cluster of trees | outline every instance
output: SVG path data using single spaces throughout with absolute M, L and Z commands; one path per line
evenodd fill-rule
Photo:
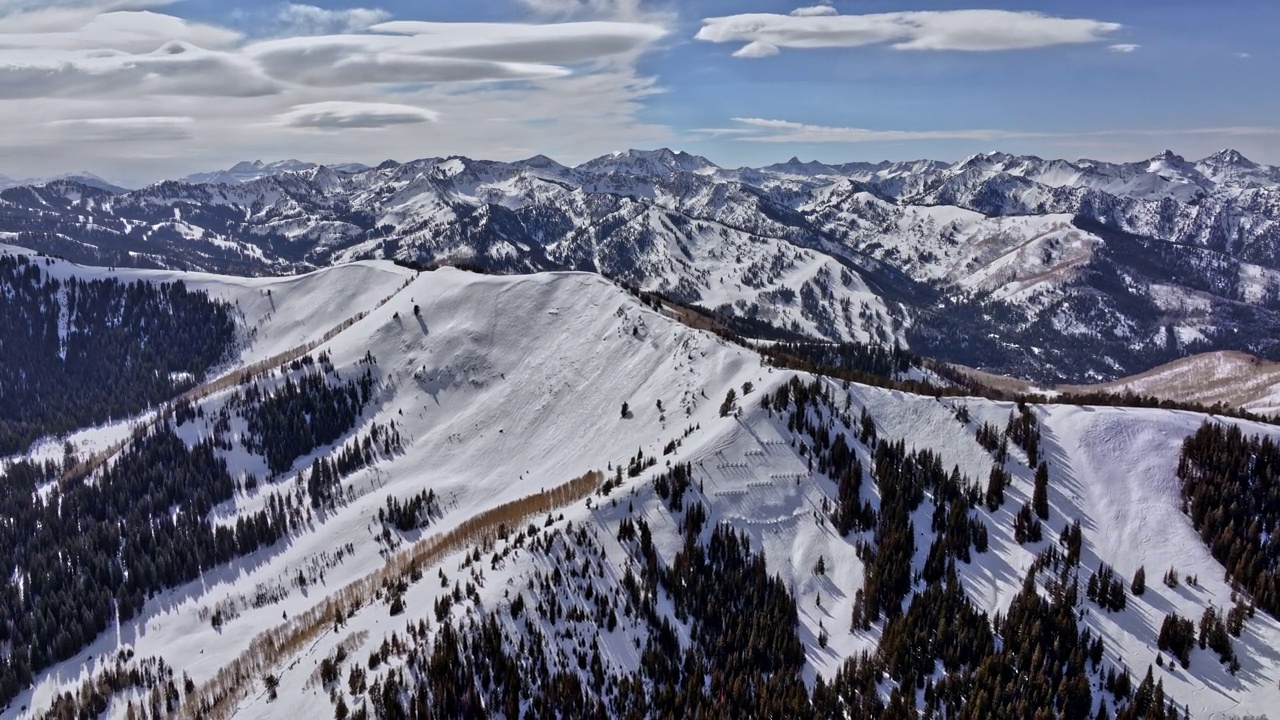
M 805 654 L 797 633 L 798 615 L 794 598 L 783 581 L 769 572 L 763 555 L 752 550 L 748 537 L 723 524 L 714 528 L 705 547 L 699 540 L 697 529 L 686 527 L 685 544 L 670 566 L 659 573 L 661 585 L 673 600 L 676 618 L 690 623 L 692 658 L 674 653 L 646 653 L 654 662 L 645 668 L 649 681 L 663 688 L 645 714 L 664 717 L 694 717 L 712 708 L 729 717 L 765 716 L 794 718 L 808 707 L 808 695 L 801 676 Z M 712 680 L 704 688 L 703 677 Z M 695 684 L 702 692 L 689 690 Z
M 1035 467 L 1039 460 L 1040 431 L 1035 414 L 1025 402 L 1020 400 L 1017 404 L 1016 412 L 1011 412 L 1006 428 L 1005 434 L 1014 444 L 1023 449 L 1028 459 L 1028 467 Z
M 1227 665 L 1233 674 L 1239 670 L 1240 665 L 1230 638 L 1231 634 L 1239 635 L 1242 627 L 1243 618 L 1233 618 L 1233 633 L 1228 631 L 1228 624 L 1216 608 L 1211 605 L 1203 612 L 1199 625 L 1198 642 L 1201 648 L 1210 648 L 1218 655 L 1220 661 Z
M 0 477 L 0 590 L 0 684 L 0 705 L 7 701 L 31 681 L 34 673 L 72 656 L 115 622 L 128 623 L 154 593 L 195 579 L 203 571 L 272 544 L 304 522 L 304 509 L 291 493 L 271 494 L 263 510 L 239 517 L 234 524 L 212 524 L 209 519 L 213 507 L 232 498 L 237 486 L 209 439 L 188 447 L 166 422 L 135 439 L 91 482 L 76 482 L 41 493 L 36 489 L 56 482 L 57 467 L 17 463 Z
M 820 457 L 819 471 L 824 472 L 835 481 L 837 490 L 834 508 L 830 518 L 840 536 L 844 537 L 854 530 L 864 531 L 871 526 L 875 515 L 868 500 L 862 500 L 860 492 L 863 479 L 864 470 L 861 462 L 845 440 L 845 435 L 841 432 L 832 444 L 829 454 Z
M 993 513 L 1004 505 L 1005 498 L 1005 490 L 1011 482 L 1012 476 L 1001 464 L 997 463 L 992 466 L 989 476 L 986 490 L 985 501 L 987 509 Z
M 692 482 L 692 467 L 686 463 L 678 463 L 668 472 L 662 474 L 654 480 L 655 492 L 665 501 L 672 512 L 678 512 L 683 509 L 683 499 Z
M 1050 514 L 1048 495 L 1049 469 L 1046 461 L 1042 460 L 1037 466 L 1034 478 L 1032 508 L 1038 518 L 1048 521 Z
M 862 596 L 856 596 L 852 612 L 851 627 L 867 628 L 884 615 L 891 619 L 901 614 L 903 601 L 910 592 L 912 583 L 911 565 L 915 550 L 915 527 L 910 515 L 923 503 L 925 488 L 935 486 L 947 477 L 937 455 L 928 450 L 907 453 L 903 441 L 877 443 L 873 474 L 880 491 L 881 501 L 871 545 L 862 545 L 861 554 L 866 565 Z
M 316 458 L 307 472 L 299 474 L 297 481 L 300 486 L 304 486 L 312 507 L 333 509 L 343 496 L 341 482 L 344 477 L 374 463 L 379 456 L 388 457 L 403 452 L 402 436 L 396 423 L 393 419 L 387 426 L 374 421 L 368 431 L 333 452 L 330 456 Z
M 1032 506 L 1025 503 L 1015 515 L 1014 522 L 1014 538 L 1019 544 L 1038 543 L 1043 539 L 1043 528 L 1041 520 L 1033 514 Z
M 1001 433 L 996 426 L 984 421 L 976 432 L 976 440 L 984 449 L 996 455 L 997 461 L 1003 463 L 1008 453 L 1008 443 L 1007 436 Z
M 1158 649 L 1169 653 L 1181 663 L 1182 667 L 1186 668 L 1190 666 L 1190 652 L 1196 641 L 1196 629 L 1194 623 L 1190 620 L 1182 617 L 1175 612 L 1170 612 L 1166 616 L 1161 626 L 1157 639 Z
M 1177 471 L 1182 487 L 1184 507 L 1212 554 L 1226 569 L 1227 576 L 1233 583 L 1249 592 L 1258 606 L 1274 616 L 1280 617 L 1280 540 L 1274 531 L 1280 524 L 1280 447 L 1269 437 L 1246 436 L 1237 426 L 1206 422 L 1198 431 L 1184 441 Z
M 897 344 L 891 346 L 879 343 L 817 343 L 779 342 L 760 349 L 766 356 L 776 358 L 789 358 L 791 362 L 801 363 L 818 368 L 836 369 L 849 373 L 856 373 L 888 379 L 896 379 L 922 364 L 921 358 Z
M 0 456 L 22 452 L 34 439 L 137 413 L 180 393 L 225 359 L 237 336 L 232 306 L 210 298 L 207 293 L 188 290 L 181 281 L 156 284 L 138 281 L 128 284 L 117 279 L 54 279 L 45 273 L 38 262 L 25 256 L 0 255 L 0 408 Z
M 631 478 L 637 477 L 646 469 L 656 466 L 657 462 L 657 458 L 653 456 L 645 456 L 643 448 L 639 448 L 636 455 L 628 459 L 627 476 Z M 617 468 L 618 475 L 621 476 L 621 463 Z M 622 484 L 619 476 L 619 481 L 617 484 Z
M 385 509 L 379 508 L 378 517 L 380 523 L 389 524 L 402 532 L 406 532 L 424 527 L 441 514 L 437 496 L 433 489 L 429 489 L 412 496 L 403 502 L 393 496 L 388 496 Z
M 1123 581 L 1107 563 L 1101 562 L 1097 572 L 1089 577 L 1086 592 L 1088 599 L 1095 602 L 1104 609 L 1118 612 L 1124 610 L 1127 604 L 1125 590 Z
M 1240 635 L 1248 608 L 1241 603 L 1236 605 L 1225 620 L 1217 609 L 1212 606 L 1207 607 L 1201 617 L 1198 626 L 1189 619 L 1182 617 L 1175 612 L 1167 614 L 1161 626 L 1157 640 L 1159 648 L 1177 658 L 1184 668 L 1190 666 L 1190 652 L 1197 644 L 1202 649 L 1211 649 L 1217 654 L 1219 659 L 1234 675 L 1241 667 L 1230 637 Z
M 130 691 L 140 693 L 145 699 L 139 702 L 129 699 L 125 710 L 125 718 L 168 718 L 180 705 L 183 691 L 189 693 L 194 687 L 194 681 L 184 672 L 181 678 L 175 677 L 174 669 L 161 658 L 151 657 L 137 660 L 132 649 L 121 649 L 113 656 L 103 658 L 102 667 L 81 683 L 76 692 L 64 691 L 55 697 L 43 718 L 78 718 L 101 717 L 107 715 L 114 695 Z
M 246 419 L 248 431 L 245 444 L 248 449 L 266 457 L 270 470 L 276 474 L 288 471 L 296 459 L 311 452 L 318 447 L 332 443 L 352 428 L 371 398 L 374 385 L 372 370 L 367 368 L 359 377 L 344 381 L 322 363 L 321 368 L 306 370 L 296 379 L 288 376 L 283 384 L 265 392 L 256 382 L 238 393 L 231 405 L 240 408 L 240 413 Z

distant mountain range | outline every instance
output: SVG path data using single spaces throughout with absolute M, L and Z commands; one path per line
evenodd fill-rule
M 252 274 L 294 272 L 362 258 L 390 258 L 410 263 L 463 262 L 502 272 L 575 269 L 602 273 L 731 315 L 761 334 L 904 343 L 919 352 L 977 367 L 1047 381 L 1094 382 L 1142 371 L 1192 352 L 1241 349 L 1280 360 L 1280 169 L 1255 163 L 1229 149 L 1195 162 L 1168 152 L 1137 163 L 1051 160 L 992 152 L 949 164 L 935 161 L 829 164 L 793 160 L 761 168 L 722 168 L 699 156 L 664 149 L 613 153 L 570 168 L 542 155 L 511 163 L 455 157 L 364 165 L 323 166 L 295 160 L 240 163 L 230 168 L 128 191 L 81 175 L 0 190 L 0 239 L 83 262 Z
M 126 192 L 128 188 L 114 184 L 92 173 L 83 171 L 79 172 L 65 173 L 45 178 L 36 179 L 32 178 L 17 180 L 0 174 L 0 190 L 15 187 L 30 185 L 40 185 L 60 181 L 70 181 L 114 193 Z
M 315 163 L 305 162 L 293 159 L 264 163 L 260 160 L 252 161 L 242 161 L 227 169 L 209 172 L 192 174 L 179 179 L 180 182 L 195 184 L 236 184 L 254 181 L 262 178 L 287 173 L 311 170 L 319 166 Z M 368 170 L 368 166 L 356 163 L 331 166 L 334 171 L 352 173 Z

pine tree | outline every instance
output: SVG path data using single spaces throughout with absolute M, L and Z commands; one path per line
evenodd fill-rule
M 725 399 L 720 407 L 719 412 L 721 417 L 727 417 L 735 411 L 736 407 L 736 391 L 731 387 L 727 392 Z
M 1047 463 L 1042 460 L 1037 467 L 1035 474 L 1032 505 L 1038 517 L 1045 520 L 1049 518 L 1048 485 L 1049 476 Z

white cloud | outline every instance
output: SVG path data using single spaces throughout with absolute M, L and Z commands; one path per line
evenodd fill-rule
M 390 19 L 390 14 L 382 9 L 356 8 L 330 10 L 311 5 L 290 3 L 279 10 L 278 19 L 289 35 L 318 35 L 332 33 L 352 32 L 365 29 L 373 25 Z
M 1126 54 L 1135 52 L 1141 48 L 1141 45 L 1135 44 L 1114 44 L 1109 46 L 1109 50 L 1116 53 Z
M 274 118 L 281 124 L 290 127 L 327 130 L 366 129 L 384 128 L 389 126 L 433 122 L 439 118 L 439 113 L 422 108 L 400 104 L 338 101 L 325 101 L 296 106 Z
M 107 142 L 152 142 L 186 140 L 192 137 L 193 118 L 184 116 L 145 116 L 141 117 L 114 117 L 56 120 L 51 125 L 82 141 Z
M 558 18 L 589 16 L 626 20 L 636 20 L 652 18 L 654 14 L 643 11 L 641 0 L 519 0 L 520 4 L 537 15 Z
M 732 118 L 738 127 L 704 129 L 696 132 L 720 136 L 729 136 L 741 141 L 765 143 L 843 143 L 908 142 L 954 140 L 987 141 L 1018 139 L 1057 139 L 1080 138 L 1212 136 L 1227 138 L 1260 137 L 1280 137 L 1280 127 L 1262 126 L 1239 126 L 1169 129 L 1121 129 L 1074 132 L 1046 132 L 999 129 L 886 130 L 816 125 L 783 120 L 754 118 Z
M 754 142 L 783 143 L 851 143 L 938 140 L 991 140 L 1009 137 L 1042 137 L 1037 133 L 1011 133 L 1007 131 L 987 129 L 944 130 L 930 131 L 876 130 L 860 128 L 824 126 L 781 120 L 754 118 L 733 118 L 733 121 L 747 127 L 722 129 L 722 131 L 748 130 L 748 133 L 737 133 L 738 139 Z
M 838 15 L 838 11 L 833 7 L 829 5 L 819 5 L 815 6 L 803 7 L 791 11 L 790 16 L 803 17 L 826 16 Z
M 1251 53 L 1245 52 L 1235 52 L 1235 57 L 1239 59 L 1248 59 L 1252 57 Z
M 278 83 L 265 75 L 256 65 L 233 53 L 207 50 L 174 40 L 148 53 L 133 54 L 114 50 L 32 51 L 11 49 L 0 50 L 0 98 L 33 98 L 72 97 L 80 99 L 111 98 L 123 95 L 190 95 L 210 97 L 249 97 L 277 93 L 280 89 Z
M 88 50 L 96 51 L 113 50 L 129 53 L 145 53 L 153 51 L 170 42 L 185 42 L 209 49 L 226 48 L 238 42 L 242 36 L 234 31 L 210 25 L 186 21 L 173 16 L 147 10 L 119 8 L 119 3 L 79 6 L 55 6 L 0 16 L 0 49 L 44 50 L 55 51 Z
M 746 45 L 733 53 L 733 57 L 754 58 L 762 58 L 777 55 L 780 51 L 777 45 L 772 44 L 760 41 L 755 41 Z
M 85 169 L 133 183 L 224 165 L 246 157 L 300 156 L 320 162 L 418 157 L 462 152 L 504 160 L 549 151 L 567 160 L 584 159 L 623 144 L 640 145 L 671 141 L 668 130 L 638 121 L 643 99 L 659 90 L 654 79 L 637 74 L 636 60 L 668 33 L 662 22 L 437 23 L 390 22 L 380 9 L 318 10 L 308 5 L 276 6 L 245 25 L 252 37 L 218 25 L 190 22 L 170 13 L 168 0 L 0 0 L 0 153 L 7 172 L 35 176 Z M 339 133 L 321 130 L 378 128 L 378 132 Z M 617 13 L 640 5 L 614 2 Z M 287 31 L 286 35 L 263 39 L 261 32 Z M 433 122 L 431 134 L 422 133 L 423 123 Z
M 638 52 L 667 33 L 657 25 L 617 22 L 585 22 L 536 25 L 495 23 L 446 23 L 395 21 L 372 25 L 369 33 L 286 38 L 256 42 L 243 49 L 271 77 L 307 85 L 330 87 L 385 83 L 468 82 L 491 80 L 533 80 L 567 76 L 572 71 L 566 66 Z
M 1036 12 L 1019 12 L 1000 10 L 955 10 L 951 11 L 921 11 L 852 15 L 817 14 L 787 15 L 756 13 L 704 19 L 696 39 L 718 43 L 744 43 L 744 47 L 733 54 L 740 57 L 761 57 L 777 53 L 780 48 L 810 48 L 855 47 L 884 44 L 900 50 L 1000 51 L 1095 42 L 1122 28 L 1119 24 L 1087 19 L 1059 18 Z
M 454 57 L 481 60 L 535 63 L 574 63 L 633 52 L 659 40 L 668 33 L 662 26 L 646 23 L 600 21 L 542 24 L 498 23 L 448 23 L 409 21 L 393 21 L 371 26 L 372 31 L 405 37 L 403 43 L 414 51 L 444 57 Z
M 450 82 L 532 79 L 565 76 L 571 71 L 558 65 L 504 62 L 491 60 L 450 57 L 425 52 L 409 38 L 362 35 L 342 35 L 316 38 L 292 38 L 265 42 L 248 47 L 246 51 L 270 77 L 316 87 L 345 87 L 368 84 Z

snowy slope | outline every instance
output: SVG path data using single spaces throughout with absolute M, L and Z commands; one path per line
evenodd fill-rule
M 1138 375 L 1099 385 L 1061 388 L 1065 390 L 1086 392 L 1101 391 L 1121 394 L 1128 392 L 1180 401 L 1212 405 L 1221 402 L 1227 405 L 1266 414 L 1280 411 L 1280 365 L 1244 353 L 1220 352 L 1197 355 L 1175 361 Z
M 96 656 L 119 641 L 131 643 L 141 655 L 204 647 L 204 653 L 180 661 L 198 679 L 238 652 L 249 637 L 279 620 L 281 607 L 246 613 L 219 633 L 198 617 L 200 609 L 262 583 L 287 582 L 303 564 L 349 541 L 356 544 L 357 555 L 327 573 L 329 588 L 363 575 L 382 561 L 368 529 L 369 519 L 391 494 L 402 498 L 428 487 L 447 498 L 446 515 L 432 530 L 448 528 L 479 511 L 621 460 L 642 444 L 654 453 L 691 423 L 708 420 L 715 407 L 700 391 L 761 376 L 758 357 L 724 347 L 720 340 L 657 317 L 600 277 L 583 274 L 548 275 L 522 279 L 486 278 L 448 269 L 424 274 L 391 301 L 324 347 L 339 367 L 355 364 L 372 350 L 383 373 L 381 403 L 367 421 L 394 419 L 406 427 L 413 444 L 403 456 L 350 479 L 361 498 L 268 557 L 248 558 L 225 571 L 148 604 L 146 614 L 113 638 L 102 638 L 81 657 Z M 260 470 L 261 462 L 236 451 L 230 458 L 236 470 Z M 284 606 L 291 615 L 315 601 L 315 596 L 294 594 Z M 228 512 L 257 508 L 263 496 L 242 497 Z M 72 660 L 47 675 L 74 674 L 83 660 Z M 47 703 L 53 684 L 38 689 L 34 701 Z M 619 408 L 627 400 L 635 407 L 631 418 L 621 418 Z M 654 409 L 658 398 L 664 399 L 670 418 Z M 414 305 L 422 306 L 421 318 L 413 316 Z
M 377 398 L 355 430 L 394 420 L 406 430 L 406 451 L 344 479 L 352 499 L 288 540 L 151 600 L 138 618 L 105 635 L 73 659 L 51 668 L 13 705 L 39 708 L 100 666 L 95 659 L 126 645 L 141 657 L 159 655 L 201 684 L 236 657 L 255 636 L 305 611 L 348 582 L 378 570 L 386 560 L 374 517 L 387 500 L 433 489 L 444 499 L 444 517 L 406 542 L 448 531 L 481 512 L 591 471 L 620 466 L 638 450 L 666 461 L 661 447 L 682 438 L 674 460 L 692 463 L 712 521 L 726 521 L 745 531 L 797 597 L 810 681 L 819 673 L 829 677 L 844 657 L 875 646 L 878 631 L 849 633 L 847 619 L 863 574 L 851 540 L 835 536 L 819 509 L 835 485 L 811 475 L 782 418 L 761 408 L 759 400 L 795 374 L 765 367 L 755 354 L 674 322 L 598 276 L 574 272 L 495 278 L 446 269 L 407 276 L 383 264 L 364 264 L 285 281 L 183 276 L 211 292 L 249 306 L 265 330 L 241 360 L 258 359 L 387 296 L 395 296 L 323 346 L 340 372 L 352 372 L 369 352 L 376 357 Z M 1155 658 L 1154 643 L 1160 620 L 1171 608 L 1194 619 L 1209 602 L 1228 607 L 1229 588 L 1180 509 L 1175 469 L 1179 442 L 1206 419 L 1199 415 L 1167 411 L 1045 406 L 1036 410 L 1052 475 L 1050 537 L 1071 517 L 1084 522 L 1086 572 L 1105 559 L 1126 579 L 1140 563 L 1154 576 L 1171 565 L 1200 578 L 1200 587 L 1170 590 L 1155 582 L 1121 614 L 1105 614 L 1092 605 L 1082 621 L 1105 637 L 1108 658 L 1118 657 L 1138 674 Z M 973 437 L 982 421 L 1003 425 L 1013 406 L 979 399 L 945 399 L 829 382 L 840 404 L 871 412 L 881 437 L 932 449 L 971 478 L 985 479 L 993 460 Z M 240 717 L 327 716 L 333 712 L 327 693 L 310 682 L 318 663 L 344 641 L 354 646 L 357 662 L 393 632 L 404 637 L 408 623 L 427 617 L 443 589 L 432 569 L 406 592 L 407 613 L 391 617 L 382 601 L 357 608 L 339 632 L 326 632 L 279 666 L 280 698 L 271 703 L 257 683 L 236 713 Z M 1260 612 L 1237 642 L 1243 673 L 1233 677 L 1205 651 L 1198 651 L 1190 670 L 1162 671 L 1166 690 L 1198 717 L 1265 712 L 1280 705 L 1274 679 L 1280 672 L 1280 624 Z M 1015 449 L 1010 499 L 996 513 L 979 512 L 991 529 L 991 551 L 960 567 L 965 588 L 981 609 L 1005 609 L 1041 544 L 1023 547 L 1012 540 L 1011 514 L 1031 493 L 1031 472 Z M 585 525 L 597 537 L 615 583 L 631 557 L 613 538 L 630 505 L 652 524 L 659 553 L 668 561 L 680 544 L 680 530 L 649 482 L 662 466 L 625 481 L 608 502 L 595 498 L 569 506 L 555 528 Z M 554 559 L 520 550 L 516 559 L 484 570 L 479 607 L 501 611 L 509 590 L 550 569 Z M 604 639 L 609 665 L 622 671 L 637 667 L 634 628 L 625 625 Z M 220 523 L 261 507 L 267 493 L 293 483 L 286 477 L 238 496 L 216 512 Z M 224 453 L 235 472 L 263 473 L 263 460 L 238 447 Z M 749 380 L 740 417 L 720 417 L 720 399 Z M 273 301 L 312 311 L 304 323 L 267 310 L 261 291 L 267 287 Z M 255 610 L 244 601 L 262 588 L 282 590 L 284 598 Z M 321 583 L 299 588 L 289 583 L 300 569 L 324 571 Z M 451 579 L 470 577 L 457 553 L 439 564 Z M 238 607 L 219 630 L 207 618 L 214 607 Z M 209 432 L 207 419 L 182 427 L 189 441 Z M 202 401 L 211 416 L 228 399 L 225 392 Z M 821 578 L 812 572 L 819 556 L 833 569 Z M 956 419 L 961 404 L 973 415 L 968 425 Z M 869 465 L 869 448 L 855 442 L 856 453 Z M 110 708 L 114 717 L 125 715 L 123 697 Z M 822 629 L 832 636 L 825 650 L 816 643 Z M 1249 431 L 1278 435 L 1276 428 L 1248 426 Z M 65 264 L 58 272 L 90 272 Z M 863 489 L 878 504 L 874 483 Z
M 194 272 L 121 268 L 109 269 L 83 265 L 56 258 L 40 258 L 42 270 L 54 279 L 115 277 L 123 281 L 169 282 L 182 281 L 190 290 L 200 290 L 236 306 L 245 339 L 230 367 L 252 364 L 316 339 L 330 329 L 358 313 L 370 311 L 381 301 L 398 291 L 415 272 L 385 261 L 368 261 L 326 268 L 303 275 L 280 277 L 250 278 Z M 0 254 L 35 255 L 30 249 L 0 243 Z

